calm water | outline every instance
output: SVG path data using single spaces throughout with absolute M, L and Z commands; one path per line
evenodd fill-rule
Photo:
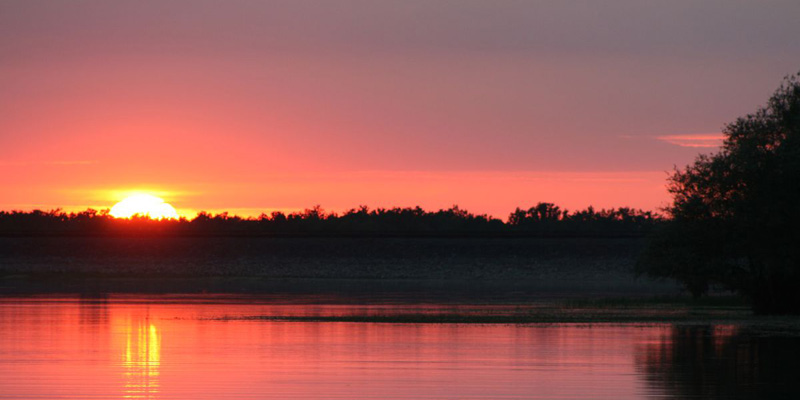
M 796 337 L 754 336 L 735 326 L 607 325 L 504 325 L 349 323 L 343 322 L 286 322 L 255 319 L 251 317 L 351 313 L 353 306 L 329 306 L 294 304 L 251 304 L 234 301 L 206 302 L 111 297 L 102 299 L 0 299 L 0 398 L 163 399 L 275 398 L 376 399 L 557 399 L 716 398 L 795 398 L 800 342 Z

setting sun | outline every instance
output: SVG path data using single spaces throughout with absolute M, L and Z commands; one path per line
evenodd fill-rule
M 179 217 L 177 212 L 174 207 L 167 203 L 162 198 L 147 194 L 137 194 L 128 197 L 114 205 L 110 211 L 110 215 L 117 218 L 129 218 L 135 215 L 146 216 L 153 219 L 176 219 Z

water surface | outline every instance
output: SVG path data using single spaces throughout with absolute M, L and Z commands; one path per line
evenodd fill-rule
M 353 314 L 355 305 L 294 304 L 218 299 L 208 301 L 110 296 L 98 298 L 7 298 L 0 301 L 0 398 L 167 399 L 273 398 L 278 399 L 535 399 L 744 398 L 793 398 L 800 342 L 790 335 L 753 336 L 737 325 L 602 324 L 440 324 L 286 321 L 263 318 L 272 316 Z M 402 306 L 380 305 L 378 311 Z M 424 305 L 424 309 L 436 311 L 436 305 Z

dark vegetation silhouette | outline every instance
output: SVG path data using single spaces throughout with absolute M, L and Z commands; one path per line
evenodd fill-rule
M 373 209 L 363 206 L 342 213 L 326 212 L 319 206 L 293 213 L 274 212 L 255 218 L 244 218 L 226 213 L 212 214 L 202 211 L 194 219 L 154 220 L 139 215 L 129 219 L 118 219 L 109 215 L 107 210 L 88 210 L 76 213 L 66 213 L 59 210 L 22 212 L 18 211 L 0 212 L 0 235 L 192 235 L 293 236 L 316 235 L 345 236 L 598 236 L 608 237 L 642 236 L 651 231 L 661 220 L 660 216 L 649 211 L 621 208 L 597 211 L 590 207 L 583 211 L 570 212 L 550 203 L 540 203 L 527 210 L 517 208 L 509 217 L 507 222 L 482 214 L 478 216 L 456 206 L 438 211 L 426 211 L 419 207 L 409 208 Z
M 722 287 L 749 297 L 757 314 L 800 314 L 800 73 L 786 78 L 764 107 L 727 125 L 723 132 L 725 137 L 721 152 L 709 155 L 700 155 L 691 166 L 676 170 L 670 179 L 668 188 L 675 198 L 667 211 L 669 219 L 656 234 L 637 267 L 639 272 L 653 276 L 678 279 L 695 296 L 706 294 L 711 287 Z

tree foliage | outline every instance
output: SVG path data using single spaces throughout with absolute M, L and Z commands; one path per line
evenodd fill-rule
M 682 169 L 677 169 L 670 178 L 668 188 L 674 199 L 668 210 L 671 219 L 656 236 L 639 264 L 639 271 L 654 276 L 674 278 L 683 283 L 695 296 L 708 292 L 710 286 L 719 286 L 744 294 L 752 299 L 755 311 L 762 313 L 800 313 L 800 73 L 786 78 L 764 107 L 727 125 L 723 132 L 725 136 L 721 150 L 716 154 L 698 156 L 694 163 Z
M 319 206 L 292 213 L 274 212 L 255 218 L 243 218 L 226 213 L 214 214 L 200 212 L 194 219 L 154 220 L 144 217 L 118 219 L 109 215 L 107 210 L 100 211 L 92 210 L 76 213 L 65 213 L 59 210 L 23 212 L 19 211 L 0 212 L 0 235 L 240 235 L 244 236 L 255 235 L 296 236 L 311 235 L 346 236 L 641 236 L 649 232 L 660 220 L 659 216 L 646 211 L 623 208 L 595 211 L 591 206 L 586 210 L 571 213 L 551 203 L 540 203 L 527 210 L 518 209 L 509 216 L 508 223 L 484 214 L 475 215 L 457 206 L 436 211 L 427 211 L 419 207 L 370 209 L 366 206 L 350 209 L 343 213 L 327 212 Z

